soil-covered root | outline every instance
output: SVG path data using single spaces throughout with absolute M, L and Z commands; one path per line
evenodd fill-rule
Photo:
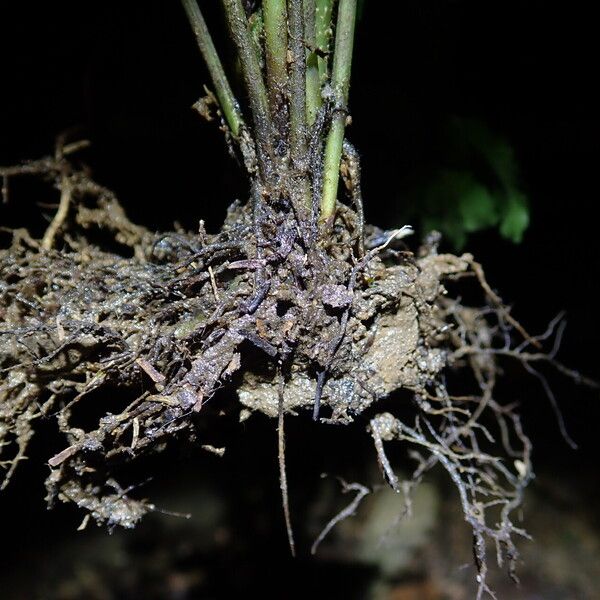
M 114 479 L 114 468 L 151 452 L 161 451 L 171 438 L 195 439 L 209 400 L 228 380 L 236 387 L 245 419 L 255 410 L 274 418 L 308 409 L 323 421 L 347 424 L 373 404 L 399 389 L 412 394 L 413 418 L 405 423 L 387 412 L 371 419 L 370 430 L 383 472 L 393 489 L 404 492 L 406 513 L 410 512 L 410 491 L 427 470 L 440 463 L 457 486 L 465 517 L 474 532 L 481 593 L 485 592 L 485 539 L 495 541 L 499 559 L 515 560 L 514 534 L 525 535 L 509 520 L 531 475 L 530 444 L 511 405 L 503 407 L 493 395 L 500 357 L 520 357 L 530 369 L 535 360 L 553 360 L 554 356 L 525 352 L 542 340 L 527 336 L 486 283 L 481 268 L 470 255 L 438 254 L 435 235 L 414 255 L 400 241 L 408 229 L 386 232 L 366 227 L 365 250 L 357 241 L 363 229 L 352 210 L 340 206 L 326 241 L 312 246 L 287 207 L 254 204 L 252 209 L 234 204 L 218 234 L 173 232 L 156 235 L 130 222 L 113 195 L 80 173 L 68 170 L 61 156 L 39 167 L 61 187 L 61 209 L 41 243 L 20 230 L 0 255 L 0 454 L 6 470 L 4 487 L 25 455 L 37 420 L 54 418 L 68 445 L 49 460 L 48 498 L 77 503 L 99 523 L 132 527 L 154 505 L 136 500 Z M 411 481 L 398 481 L 383 445 L 395 440 L 410 444 L 418 466 Z M 477 281 L 484 307 L 469 307 L 446 293 L 445 282 Z M 462 388 L 455 393 L 445 385 L 448 372 L 461 371 Z M 525 337 L 519 345 L 513 344 L 514 332 Z
M 258 261 L 252 258 L 245 211 L 235 206 L 222 232 L 215 236 L 172 234 L 152 236 L 144 232 L 134 253 L 142 259 L 122 257 L 85 244 L 84 238 L 70 239 L 70 249 L 41 251 L 16 236 L 11 247 L 0 254 L 2 324 L 1 341 L 3 442 L 17 441 L 20 458 L 24 453 L 35 419 L 57 410 L 59 426 L 71 444 L 49 462 L 56 470 L 51 478 L 98 453 L 111 459 L 131 457 L 158 446 L 173 433 L 193 430 L 193 417 L 221 384 L 245 363 L 237 394 L 246 408 L 276 417 L 278 409 L 276 370 L 282 353 L 294 353 L 287 367 L 283 406 L 285 413 L 314 405 L 319 372 L 326 372 L 321 391 L 322 414 L 328 413 L 328 420 L 347 422 L 377 399 L 401 387 L 424 390 L 445 364 L 447 353 L 435 338 L 445 324 L 435 301 L 441 291 L 440 275 L 466 270 L 465 259 L 434 255 L 416 260 L 407 253 L 398 264 L 389 267 L 375 253 L 360 266 L 361 278 L 350 290 L 347 283 L 323 283 L 317 294 L 290 286 L 287 272 L 271 275 L 269 289 L 255 311 L 247 308 L 255 300 L 252 271 Z M 132 388 L 146 387 L 118 414 L 100 414 L 97 428 L 86 431 L 73 422 L 72 413 L 88 394 L 117 387 L 127 399 Z M 358 280 L 358 270 L 345 264 L 330 276 Z M 83 222 L 92 209 L 77 206 L 75 222 Z

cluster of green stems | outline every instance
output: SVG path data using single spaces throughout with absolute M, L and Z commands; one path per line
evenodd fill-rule
M 310 148 L 314 141 L 316 128 L 325 125 L 324 140 L 317 135 L 322 172 L 317 192 L 320 220 L 327 220 L 334 214 L 337 194 L 347 112 L 357 0 L 263 0 L 259 9 L 249 19 L 241 0 L 222 0 L 230 35 L 235 45 L 246 89 L 251 117 L 251 129 L 247 124 L 241 107 L 234 94 L 201 11 L 196 0 L 182 0 L 202 55 L 206 63 L 223 117 L 235 140 L 249 133 L 254 142 L 258 174 L 264 182 L 273 182 L 278 178 L 280 165 L 285 164 L 296 174 L 296 188 L 310 207 L 315 202 L 309 160 Z M 334 11 L 337 15 L 335 29 L 332 24 Z M 327 120 L 319 119 L 326 113 Z

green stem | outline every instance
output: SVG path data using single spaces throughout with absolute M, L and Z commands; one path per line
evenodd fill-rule
M 290 75 L 290 151 L 293 167 L 302 170 L 306 168 L 305 162 L 307 143 L 306 96 L 306 73 L 305 50 L 303 38 L 304 34 L 304 18 L 302 0 L 288 0 L 289 47 L 291 56 Z
M 289 92 L 290 100 L 290 154 L 292 170 L 292 184 L 290 194 L 298 219 L 307 220 L 312 203 L 309 181 L 307 148 L 308 144 L 308 135 L 306 101 L 306 55 L 304 39 L 304 15 L 303 0 L 288 0 L 288 13 L 290 64 L 290 88 Z
M 208 68 L 219 103 L 226 121 L 234 136 L 238 135 L 244 123 L 239 105 L 233 93 L 202 14 L 195 0 L 181 0 L 196 38 L 198 46 Z
M 258 158 L 260 170 L 265 180 L 271 180 L 272 134 L 272 125 L 268 108 L 267 94 L 258 59 L 248 26 L 248 21 L 241 0 L 222 0 L 231 36 L 237 49 L 249 98 L 250 106 L 253 117 Z
M 263 0 L 263 11 L 267 75 L 267 86 L 269 98 L 271 115 L 280 136 L 283 140 L 287 123 L 287 108 L 285 102 L 287 87 L 287 51 L 288 45 L 286 0 Z
M 307 48 L 306 91 L 306 101 L 307 121 L 309 126 L 313 125 L 322 102 L 321 94 L 319 68 L 318 67 L 318 56 L 316 52 L 316 40 L 315 27 L 316 11 L 315 0 L 304 0 L 305 41 Z
M 323 56 L 318 58 L 318 63 L 320 79 L 322 85 L 326 83 L 328 74 L 328 62 L 327 55 L 329 51 L 330 40 L 332 33 L 332 15 L 334 0 L 315 0 L 315 39 L 316 47 Z
M 324 157 L 323 186 L 323 193 L 321 201 L 321 220 L 326 220 L 334 214 L 338 186 L 340 161 L 341 158 L 349 91 L 357 0 L 340 0 L 338 14 L 335 38 L 335 45 L 331 83 L 333 91 L 334 111 L 330 130 L 327 138 Z

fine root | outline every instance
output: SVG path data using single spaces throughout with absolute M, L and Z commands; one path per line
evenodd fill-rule
M 280 372 L 279 400 L 278 411 L 278 425 L 277 429 L 278 435 L 278 457 L 280 486 L 282 497 L 282 503 L 290 551 L 293 558 L 296 555 L 294 538 L 290 512 L 285 455 L 284 409 L 284 382 L 283 377 Z
M 329 533 L 338 523 L 347 518 L 354 516 L 363 499 L 372 491 L 363 485 L 355 482 L 349 484 L 340 478 L 343 493 L 356 492 L 356 494 L 352 501 L 329 521 L 317 537 L 311 547 L 311 554 L 315 555 L 318 548 L 321 543 Z

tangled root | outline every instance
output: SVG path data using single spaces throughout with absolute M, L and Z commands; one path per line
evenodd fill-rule
M 39 172 L 61 189 L 60 208 L 41 242 L 21 230 L 14 232 L 11 246 L 0 252 L 0 462 L 7 469 L 1 485 L 4 489 L 27 450 L 38 419 L 54 417 L 68 444 L 47 462 L 52 469 L 47 481 L 48 501 L 75 502 L 99 523 L 133 527 L 154 505 L 134 499 L 112 476 L 116 466 L 163 449 L 172 438 L 197 439 L 197 420 L 216 391 L 226 383 L 235 386 L 242 406 L 241 419 L 257 411 L 279 419 L 280 453 L 283 457 L 283 415 L 309 410 L 323 422 L 347 424 L 379 400 L 398 390 L 408 390 L 413 396 L 414 418 L 407 424 L 388 412 L 372 417 L 369 428 L 383 472 L 391 487 L 404 494 L 406 512 L 410 513 L 410 491 L 433 466 L 442 465 L 458 489 L 465 519 L 473 529 L 480 597 L 486 588 L 486 540 L 494 541 L 499 564 L 506 559 L 513 575 L 517 552 L 513 537 L 526 535 L 510 518 L 532 476 L 531 447 L 513 405 L 502 405 L 493 393 L 501 358 L 519 359 L 529 370 L 539 361 L 548 361 L 570 375 L 579 377 L 539 350 L 542 341 L 563 330 L 557 320 L 544 335 L 534 339 L 525 332 L 487 284 L 481 268 L 470 255 L 438 254 L 434 235 L 413 255 L 400 240 L 410 229 L 384 232 L 364 226 L 359 214 L 341 205 L 324 242 L 314 243 L 315 229 L 301 230 L 288 206 L 268 205 L 255 197 L 248 208 L 234 204 L 218 234 L 175 232 L 155 234 L 130 222 L 112 193 L 71 167 L 62 154 L 0 173 L 4 176 Z M 410 444 L 417 466 L 411 481 L 400 482 L 387 458 L 385 445 L 396 440 Z M 477 281 L 483 307 L 469 307 L 446 293 L 445 282 Z M 330 522 L 317 542 L 341 519 L 352 514 L 367 491 L 360 483 L 345 486 L 358 495 L 345 511 Z M 459 391 L 448 390 L 446 374 L 462 372 Z M 104 241 L 104 248 L 89 244 L 90 232 Z M 78 417 L 90 397 L 86 424 Z M 110 401 L 112 413 L 101 404 Z

